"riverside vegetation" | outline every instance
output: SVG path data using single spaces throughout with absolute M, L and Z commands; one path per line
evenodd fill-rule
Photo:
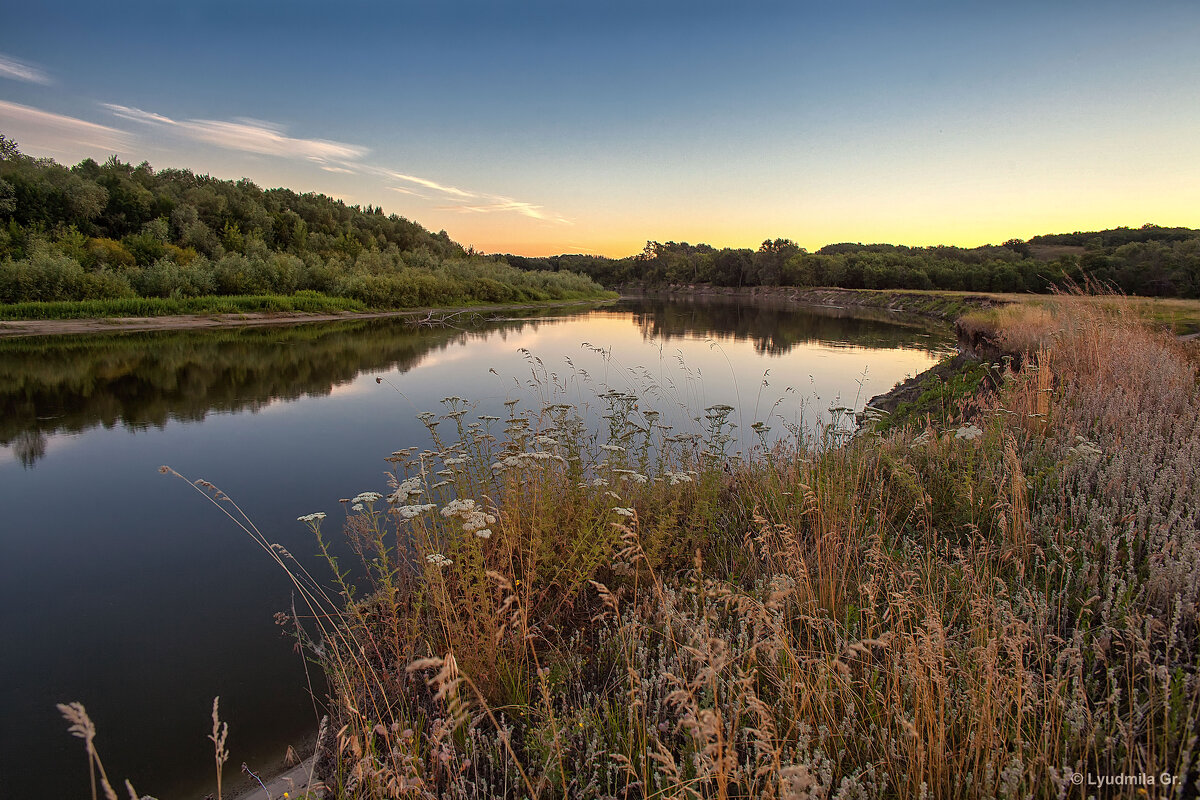
M 976 321 L 998 348 L 1025 358 L 987 363 L 987 396 L 976 396 L 970 417 L 946 403 L 901 425 L 847 432 L 840 408 L 817 436 L 797 431 L 770 445 L 770 418 L 754 425 L 764 445 L 744 458 L 729 454 L 731 408 L 714 405 L 698 415 L 696 430 L 668 429 L 642 396 L 607 391 L 595 400 L 600 426 L 585 424 L 588 409 L 558 403 L 549 375 L 539 386 L 541 403 L 499 418 L 474 415 L 467 400 L 447 397 L 442 414 L 423 414 L 434 444 L 395 452 L 389 484 L 346 501 L 344 532 L 363 561 L 354 578 L 331 554 L 323 511 L 301 516 L 335 568 L 332 589 L 241 521 L 291 577 L 304 606 L 284 619 L 328 678 L 329 698 L 316 769 L 331 797 L 696 798 L 1054 798 L 1092 795 L 1190 797 L 1200 790 L 1200 403 L 1196 364 L 1173 338 L 1091 304 L 1008 307 Z M 212 486 L 197 485 L 236 518 L 236 507 Z
M 286 189 L 263 190 L 248 180 L 226 181 L 180 169 L 155 170 L 145 162 L 135 166 L 112 157 L 102 165 L 88 158 L 71 168 L 21 154 L 16 143 L 0 134 L 0 319 L 282 311 L 320 312 L 595 298 L 609 295 L 589 278 L 574 273 L 520 270 L 452 242 L 444 231 L 434 234 L 416 223 L 373 207 L 351 206 L 323 195 L 299 194 Z

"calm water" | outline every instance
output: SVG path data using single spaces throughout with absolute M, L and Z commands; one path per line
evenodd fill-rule
M 211 780 L 210 709 L 215 694 L 231 727 L 229 771 L 278 763 L 289 743 L 301 749 L 316 727 L 304 665 L 272 618 L 291 604 L 287 580 L 249 538 L 182 481 L 158 474 L 164 463 L 191 478 L 205 478 L 230 493 L 267 536 L 319 570 L 299 515 L 324 509 L 335 523 L 339 498 L 384 488 L 385 456 L 402 447 L 427 443 L 416 415 L 454 394 L 478 402 L 477 413 L 496 413 L 507 399 L 535 407 L 549 396 L 586 404 L 606 387 L 638 392 L 681 427 L 708 405 L 728 402 L 745 432 L 755 420 L 803 425 L 832 405 L 862 407 L 866 400 L 932 364 L 951 344 L 947 335 L 897 324 L 734 303 L 625 301 L 603 309 L 480 322 L 465 329 L 418 330 L 390 320 L 215 331 L 0 340 L 0 620 L 5 645 L 0 664 L 0 796 L 81 798 L 88 795 L 85 752 L 53 708 L 57 702 L 82 701 L 99 727 L 97 745 L 110 776 L 163 799 L 201 796 Z

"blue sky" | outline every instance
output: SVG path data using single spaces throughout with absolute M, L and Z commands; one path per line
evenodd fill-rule
M 30 153 L 69 162 L 116 153 L 123 158 L 329 194 L 384 207 L 488 252 L 629 254 L 651 239 L 753 247 L 767 237 L 789 237 L 810 248 L 834 241 L 977 244 L 1054 231 L 1141 224 L 1200 225 L 1200 3 L 706 3 L 556 2 L 326 3 L 245 1 L 210 3 L 25 4 L 7 10 L 0 36 L 0 128 Z

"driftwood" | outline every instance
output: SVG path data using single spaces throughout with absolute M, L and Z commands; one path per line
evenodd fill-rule
M 436 309 L 430 309 L 424 318 L 411 318 L 407 320 L 407 324 L 414 327 L 424 328 L 445 327 L 459 328 L 458 323 L 466 323 L 475 324 L 485 320 L 484 316 L 476 312 L 465 309 L 453 311 L 444 311 Z

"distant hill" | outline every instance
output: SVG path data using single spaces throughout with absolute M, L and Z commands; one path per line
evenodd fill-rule
M 443 231 L 434 233 L 414 222 L 371 206 L 363 208 L 320 194 L 300 194 L 285 188 L 263 190 L 249 180 L 223 180 L 182 169 L 154 170 L 146 161 L 135 166 L 112 157 L 102 165 L 89 158 L 72 167 L 23 155 L 16 144 L 0 134 L 0 304 L 152 297 L 320 294 L 356 300 L 370 307 L 394 308 L 572 298 L 598 295 L 603 290 L 587 277 L 561 272 L 531 272 L 514 269 L 500 259 L 469 254 Z
M 622 259 L 569 255 L 533 259 L 507 255 L 503 259 L 522 269 L 571 270 L 586 274 L 605 286 L 632 284 L 651 286 L 705 283 L 726 286 L 784 285 L 879 289 L 889 288 L 1011 292 L 1047 292 L 1056 287 L 1094 283 L 1128 294 L 1200 298 L 1200 230 L 1146 225 L 1140 228 L 1119 228 L 1102 231 L 1044 235 L 974 248 L 947 246 L 914 247 L 889 244 L 834 243 L 810 253 L 787 239 L 765 240 L 757 250 L 714 247 L 702 244 L 648 242 L 642 254 Z

